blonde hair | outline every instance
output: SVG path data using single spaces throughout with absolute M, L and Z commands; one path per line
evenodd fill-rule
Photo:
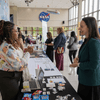
M 57 31 L 59 31 L 59 33 L 63 33 L 64 31 L 62 27 L 57 28 Z

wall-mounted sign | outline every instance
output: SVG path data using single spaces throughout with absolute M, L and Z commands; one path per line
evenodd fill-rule
M 50 18 L 50 14 L 46 12 L 41 12 L 39 16 L 39 19 L 42 23 L 42 20 L 48 22 Z

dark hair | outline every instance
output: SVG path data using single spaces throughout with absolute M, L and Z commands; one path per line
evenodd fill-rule
M 52 37 L 52 36 L 51 32 L 47 32 L 47 35 L 51 41 Z
M 77 38 L 74 31 L 71 32 L 71 37 L 74 37 L 75 41 L 74 39 L 74 42 L 77 42 Z
M 92 38 L 100 38 L 100 37 L 97 25 L 96 19 L 93 17 L 86 17 L 81 20 L 84 21 L 87 26 L 89 30 L 89 36 L 87 40 L 87 42 Z
M 9 42 L 11 42 L 11 40 L 10 40 L 12 35 L 12 31 L 14 27 L 14 23 L 13 23 L 9 21 L 5 21 L 1 20 L 0 23 L 1 28 L 0 26 L 1 29 L 0 34 L 0 45 L 3 41 L 4 40 L 5 40 Z M 1 33 L 1 31 L 2 31 L 2 32 Z
M 18 46 L 18 42 L 17 39 L 15 43 L 15 39 L 14 41 L 12 35 L 13 32 L 11 31 L 15 28 L 14 27 L 15 24 L 9 21 L 0 20 L 0 46 L 4 40 L 8 43 L 11 43 L 16 49 Z
M 17 27 L 18 33 L 19 31 L 18 38 L 22 38 L 22 34 L 19 27 Z

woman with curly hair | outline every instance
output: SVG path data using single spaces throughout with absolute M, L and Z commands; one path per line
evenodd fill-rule
M 0 23 L 0 89 L 2 97 L 3 100 L 15 100 L 19 99 L 17 98 L 19 93 L 20 93 L 22 86 L 22 71 L 26 68 L 28 64 L 28 60 L 30 56 L 29 52 L 26 52 L 24 56 L 23 54 L 22 57 L 20 55 L 18 51 L 19 49 L 18 32 L 16 27 L 12 22 L 6 21 L 1 20 Z

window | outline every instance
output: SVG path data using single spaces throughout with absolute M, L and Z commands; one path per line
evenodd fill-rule
M 71 8 L 71 19 L 75 18 L 73 16 L 73 8 Z
M 53 27 L 55 28 L 53 29 L 57 31 L 57 27 Z
M 56 37 L 58 35 L 57 32 L 57 27 L 54 27 L 53 30 L 53 37 Z
M 53 37 L 53 27 L 49 27 L 49 33 L 50 31 Z
M 97 21 L 97 13 L 96 11 L 93 15 L 93 17 L 95 17 Z
M 93 12 L 92 11 L 93 5 L 93 0 L 89 0 L 89 13 Z
M 78 29 L 76 25 L 75 28 L 76 35 L 77 37 L 77 33 Z
M 27 30 L 31 30 L 31 27 L 27 27 Z
M 85 0 L 85 14 L 88 14 L 88 0 Z
M 43 28 L 39 27 L 39 32 L 37 33 L 42 34 L 42 29 Z
M 69 21 L 71 18 L 71 8 L 69 11 Z
M 32 33 L 32 31 L 31 27 L 27 27 L 27 35 L 33 34 Z
M 73 15 L 74 13 L 74 19 L 76 14 L 75 12 L 76 8 L 75 10 L 75 6 L 74 5 L 74 10 Z
M 36 31 L 36 27 L 33 27 L 33 31 Z
M 76 29 L 75 25 L 76 27 L 78 23 L 78 6 L 79 5 L 75 6 L 69 9 L 69 23 L 68 21 L 69 25 L 68 30 L 72 31 L 72 30 L 76 31 L 75 27 Z M 69 31 L 68 32 L 69 34 Z
M 98 0 L 94 0 L 94 11 L 97 11 L 97 6 Z
M 98 27 L 100 28 L 100 20 L 98 23 Z
M 82 16 L 82 20 L 84 17 L 85 16 Z
M 85 15 L 85 17 L 88 17 L 88 15 Z
M 23 29 L 23 27 L 20 27 L 21 32 Z
M 92 14 L 89 14 L 90 17 L 92 17 Z
M 76 17 L 78 17 L 78 6 L 76 6 L 76 11 L 75 14 L 76 12 Z
M 57 35 L 57 31 L 54 31 L 53 33 L 53 37 L 56 37 Z
M 69 21 L 69 27 L 71 25 L 71 21 Z
M 37 34 L 36 33 L 36 27 L 33 27 L 33 36 L 35 39 Z
M 99 13 L 98 16 L 98 20 L 100 20 L 100 11 L 97 13 Z
M 73 23 L 74 26 L 76 24 L 76 20 L 74 18 Z
M 72 24 L 72 20 L 70 21 L 69 22 L 69 26 L 73 25 Z
M 84 1 L 82 1 L 82 15 L 84 15 Z
M 76 24 L 78 24 L 78 19 L 76 19 Z
M 100 0 L 99 1 L 99 11 L 100 9 Z

